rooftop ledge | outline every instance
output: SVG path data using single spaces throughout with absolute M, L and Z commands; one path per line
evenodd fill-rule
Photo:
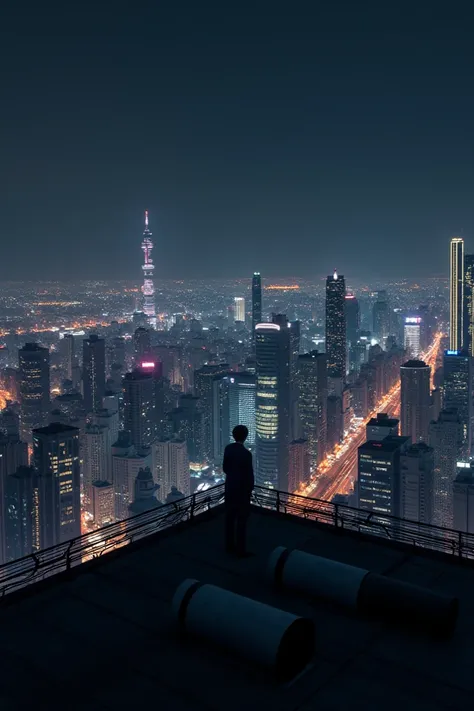
M 365 708 L 408 706 L 414 709 L 469 708 L 474 690 L 472 636 L 474 632 L 472 605 L 474 545 L 472 536 L 386 517 L 378 517 L 359 510 L 256 487 L 249 525 L 249 547 L 256 555 L 242 561 L 224 553 L 223 487 L 217 487 L 107 528 L 2 567 L 0 638 L 3 660 L 0 670 L 1 698 L 7 708 L 62 707 L 67 692 L 68 709 L 110 709 L 146 707 L 155 698 L 163 709 L 271 709 L 308 711 L 313 708 L 344 709 L 356 703 Z M 189 578 L 312 621 L 315 631 L 314 655 L 299 675 L 284 683 L 275 680 L 267 671 L 205 639 L 181 635 L 171 603 L 179 586 Z M 388 619 L 380 620 L 347 605 L 272 584 L 267 568 L 278 546 L 304 557 L 324 556 L 328 565 L 346 564 L 370 571 L 389 582 L 416 584 L 434 593 L 457 597 L 460 601 L 459 620 L 452 638 L 439 640 Z

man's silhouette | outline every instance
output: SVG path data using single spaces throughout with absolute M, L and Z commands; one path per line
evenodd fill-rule
M 225 449 L 223 463 L 223 470 L 226 476 L 225 485 L 226 542 L 226 548 L 228 552 L 235 552 L 242 557 L 247 556 L 246 545 L 246 528 L 247 520 L 250 510 L 250 503 L 251 493 L 254 487 L 254 477 L 252 461 L 252 454 L 245 448 L 244 443 L 248 435 L 248 428 L 243 425 L 237 425 L 233 430 L 234 443 L 227 445 Z

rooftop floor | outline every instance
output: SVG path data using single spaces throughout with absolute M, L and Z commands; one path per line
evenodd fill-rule
M 249 546 L 257 555 L 241 561 L 226 554 L 223 548 L 223 509 L 215 509 L 196 520 L 148 538 L 76 569 L 72 580 L 61 576 L 6 597 L 0 610 L 0 707 L 4 710 L 29 708 L 108 710 L 154 708 L 192 711 L 218 709 L 237 711 L 268 708 L 274 711 L 356 709 L 413 709 L 429 711 L 470 708 L 474 689 L 473 611 L 474 569 L 447 556 L 427 556 L 377 540 L 372 541 L 296 518 L 255 509 L 249 524 Z M 457 596 L 461 603 L 457 631 L 451 640 L 442 642 L 362 618 L 327 603 L 309 600 L 270 587 L 263 574 L 269 553 L 278 545 L 294 547 Z M 313 619 L 316 627 L 316 651 L 313 661 L 301 675 L 287 685 L 278 685 L 268 674 L 208 644 L 178 635 L 170 604 L 177 585 L 190 576 Z

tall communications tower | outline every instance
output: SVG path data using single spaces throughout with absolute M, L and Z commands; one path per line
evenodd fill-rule
M 142 267 L 144 279 L 142 288 L 143 298 L 143 310 L 148 319 L 154 321 L 155 317 L 155 305 L 153 276 L 154 266 L 150 255 L 153 248 L 152 234 L 148 225 L 148 211 L 145 211 L 145 228 L 143 233 L 143 237 L 141 245 L 144 255 L 144 262 Z

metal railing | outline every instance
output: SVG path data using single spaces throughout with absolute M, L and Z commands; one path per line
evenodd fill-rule
M 466 533 L 433 525 L 415 522 L 393 516 L 379 514 L 341 504 L 284 492 L 256 487 L 254 493 L 254 503 L 281 513 L 291 514 L 349 531 L 382 537 L 389 541 L 402 543 L 415 547 L 426 548 L 463 558 L 474 559 L 474 534 Z
M 177 501 L 113 524 L 93 532 L 0 566 L 0 597 L 26 586 L 63 572 L 160 531 L 185 521 L 190 521 L 197 515 L 223 503 L 225 485 L 221 484 Z M 474 535 L 426 524 L 417 523 L 391 516 L 376 514 L 344 505 L 256 486 L 251 500 L 254 505 L 283 514 L 290 514 L 345 530 L 381 537 L 387 540 L 407 544 L 415 548 L 426 548 L 464 558 L 474 559 Z

